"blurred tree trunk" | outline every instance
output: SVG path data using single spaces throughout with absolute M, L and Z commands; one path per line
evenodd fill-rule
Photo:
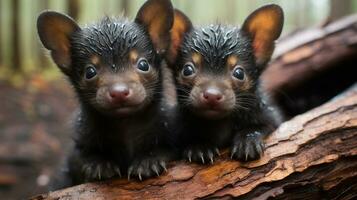
M 342 17 L 352 13 L 353 11 L 353 0 L 342 0 L 344 1 L 338 0 L 330 0 L 330 19 L 332 20 L 336 20 Z
M 78 18 L 78 16 L 80 8 L 80 0 L 68 0 L 68 11 L 69 17 L 70 15 L 73 19 L 77 20 Z
M 49 64 L 48 59 L 42 47 L 42 44 L 39 42 L 36 43 L 38 59 L 39 63 L 39 68 L 46 68 Z M 48 9 L 49 7 L 49 0 L 41 0 L 37 3 L 39 4 L 38 7 L 39 13 L 43 11 Z
M 3 62 L 2 49 L 3 45 L 2 44 L 2 33 L 1 31 L 0 33 L 0 66 L 2 66 Z M 0 32 L 1 30 L 2 28 L 2 14 L 1 16 L 2 8 L 1 10 L 2 6 L 0 1 Z
M 13 0 L 11 1 L 12 13 L 11 23 L 12 29 L 12 44 L 11 65 L 10 67 L 12 68 L 14 72 L 18 72 L 21 71 L 21 56 L 20 43 L 19 17 L 20 14 L 19 9 L 20 7 L 19 0 Z

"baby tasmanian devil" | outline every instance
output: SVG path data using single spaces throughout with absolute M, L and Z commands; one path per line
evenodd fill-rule
M 38 34 L 44 46 L 49 50 L 54 61 L 63 73 L 67 75 L 79 99 L 80 109 L 75 128 L 75 149 L 68 159 L 66 176 L 69 182 L 67 186 L 93 180 L 104 179 L 120 175 L 125 171 L 128 177 L 134 176 L 140 179 L 160 174 L 166 167 L 166 163 L 170 158 L 170 149 L 164 128 L 161 129 L 162 119 L 160 112 L 162 83 L 161 65 L 163 56 L 169 45 L 170 32 L 173 22 L 174 11 L 170 0 L 148 0 L 138 11 L 135 21 L 131 22 L 125 19 L 106 18 L 91 26 L 80 28 L 75 21 L 66 15 L 50 11 L 43 12 L 38 19 Z
M 263 96 L 259 89 L 259 77 L 269 61 L 274 49 L 274 42 L 281 34 L 283 23 L 283 11 L 278 5 L 268 5 L 258 9 L 248 16 L 241 28 L 221 25 L 213 25 L 197 28 L 193 27 L 189 19 L 181 11 L 175 10 L 174 24 L 172 30 L 172 40 L 167 59 L 174 72 L 178 98 L 178 108 L 180 115 L 180 120 L 177 127 L 182 127 L 178 137 L 185 156 L 188 160 L 204 163 L 208 161 L 213 162 L 215 156 L 219 154 L 219 148 L 229 146 L 231 158 L 245 161 L 258 159 L 264 150 L 264 137 L 272 131 L 279 124 L 280 118 L 276 110 L 268 103 L 267 98 Z

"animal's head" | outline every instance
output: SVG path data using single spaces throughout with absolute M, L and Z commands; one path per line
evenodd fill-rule
M 96 24 L 81 28 L 74 20 L 63 14 L 50 11 L 43 12 L 38 18 L 37 26 L 40 39 L 45 47 L 49 50 L 54 61 L 63 73 L 69 77 L 75 88 L 82 102 L 105 114 L 112 114 L 120 116 L 134 113 L 154 101 L 160 91 L 160 66 L 162 55 L 169 48 L 170 32 L 173 22 L 174 11 L 170 0 L 148 0 L 139 10 L 134 21 L 129 21 L 125 19 L 118 19 L 106 18 Z
M 248 110 L 255 105 L 256 91 L 256 84 L 259 76 L 269 60 L 273 52 L 275 40 L 280 36 L 283 24 L 283 11 L 278 5 L 267 5 L 256 10 L 248 16 L 241 28 L 218 25 L 212 25 L 199 28 L 194 28 L 187 16 L 177 10 L 175 11 L 174 24 L 172 29 L 171 44 L 167 59 L 175 74 L 179 101 L 181 105 L 192 110 L 196 113 L 202 116 L 212 118 L 219 118 L 227 115 L 237 110 Z

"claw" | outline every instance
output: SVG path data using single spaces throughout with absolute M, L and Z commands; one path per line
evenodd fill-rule
M 213 155 L 212 151 L 209 150 L 208 152 L 208 156 L 210 160 L 211 164 L 213 164 L 214 160 L 213 159 Z
M 159 172 L 157 166 L 156 165 L 152 165 L 152 167 L 151 167 L 154 172 L 155 172 L 157 176 L 159 176 Z
M 140 166 L 137 170 L 139 180 L 142 181 L 142 176 L 143 168 L 141 167 Z
M 244 152 L 243 148 L 244 146 L 242 142 L 239 142 L 239 145 L 237 151 L 240 152 Z
M 220 156 L 220 152 L 218 148 L 215 148 L 215 153 L 219 156 Z
M 212 165 L 214 162 L 213 157 L 212 157 L 209 158 Z
M 160 161 L 161 168 L 162 167 L 165 171 L 166 172 L 167 172 L 166 163 L 164 161 Z
M 130 177 L 132 173 L 133 169 L 132 167 L 129 167 L 128 172 L 128 182 L 130 179 Z
M 120 178 L 121 176 L 121 172 L 119 168 L 118 167 L 114 167 L 115 172 L 119 175 Z
M 231 159 L 233 159 L 234 154 L 237 152 L 237 147 L 235 144 L 231 152 L 231 157 L 230 155 Z
M 261 144 L 260 144 L 256 146 L 256 151 L 258 152 L 259 156 L 262 156 L 263 152 L 263 150 Z
M 187 154 L 189 162 L 192 162 L 192 151 L 190 149 Z
M 250 147 L 247 149 L 249 149 L 248 154 L 250 159 L 256 159 L 257 157 L 257 151 L 255 149 L 255 145 L 254 144 L 250 144 Z
M 96 172 L 98 173 L 98 177 L 100 181 L 101 179 L 101 167 L 99 164 L 96 169 Z
M 248 159 L 248 155 L 249 153 L 247 145 L 246 144 L 245 151 L 245 161 L 249 160 Z
M 264 143 L 260 143 L 260 146 L 259 144 L 261 151 L 261 155 L 264 155 L 265 144 Z
M 199 152 L 199 157 L 200 157 L 203 164 L 205 163 L 204 159 L 203 154 L 202 152 Z

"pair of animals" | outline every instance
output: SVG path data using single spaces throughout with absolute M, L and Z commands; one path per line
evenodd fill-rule
M 69 79 L 79 99 L 80 108 L 75 127 L 75 147 L 67 160 L 67 169 L 62 177 L 65 185 L 73 185 L 93 180 L 105 179 L 126 174 L 129 178 L 133 176 L 140 179 L 158 175 L 166 169 L 166 163 L 181 156 L 191 161 L 206 163 L 213 162 L 221 148 L 229 148 L 231 158 L 244 161 L 258 159 L 263 152 L 264 147 L 263 138 L 279 124 L 280 116 L 259 89 L 259 77 L 270 59 L 274 48 L 274 43 L 281 33 L 283 24 L 283 11 L 278 5 L 268 5 L 258 9 L 248 16 L 241 29 L 233 26 L 215 25 L 194 27 L 187 16 L 174 8 L 169 0 L 147 0 L 139 10 L 134 20 L 106 18 L 96 24 L 81 28 L 73 19 L 61 13 L 46 11 L 39 16 L 37 25 L 39 37 L 43 44 L 51 53 L 52 58 L 59 68 Z

